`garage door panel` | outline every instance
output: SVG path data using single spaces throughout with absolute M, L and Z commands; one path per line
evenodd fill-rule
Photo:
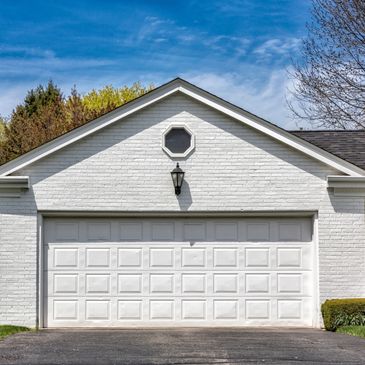
M 154 241 L 174 241 L 175 239 L 175 225 L 173 222 L 161 223 L 163 222 L 159 222 L 157 223 L 152 223 L 151 226 L 151 239 Z
M 141 241 L 143 238 L 142 222 L 126 222 L 124 223 L 120 223 L 119 228 L 119 236 L 120 240 L 125 241 Z
M 125 321 L 141 321 L 142 319 L 142 300 L 129 299 L 126 299 L 122 300 L 118 300 L 118 320 Z
M 110 268 L 110 249 L 108 248 L 86 248 L 86 267 L 89 268 Z
M 186 241 L 192 242 L 201 241 L 205 241 L 207 237 L 206 236 L 206 224 L 204 223 L 199 222 L 195 223 L 191 222 L 192 223 L 184 223 L 183 226 L 183 239 Z
M 165 267 L 172 268 L 174 265 L 174 248 L 150 248 L 149 251 L 150 258 L 149 262 L 150 264 L 150 268 L 167 268 Z
M 182 267 L 185 268 L 198 268 L 198 267 L 202 268 L 206 267 L 206 249 L 204 248 L 183 248 L 181 252 L 182 258 Z
M 254 247 L 256 248 L 246 248 L 245 251 L 245 266 L 248 268 L 266 268 L 270 267 L 270 249 L 268 248 Z
M 142 266 L 142 249 L 143 248 L 140 247 L 136 248 L 118 248 L 118 267 L 121 268 L 131 268 L 129 267 L 141 268 Z
M 182 293 L 185 294 L 189 295 L 196 294 L 206 294 L 207 287 L 206 282 L 206 277 L 207 275 L 203 273 L 197 273 L 193 274 L 189 273 L 183 273 L 185 274 L 181 274 L 181 283 Z
M 110 241 L 111 239 L 111 225 L 110 223 L 102 222 L 93 222 L 91 223 L 87 223 L 87 240 L 90 241 Z
M 260 219 L 247 220 L 218 219 L 212 220 L 166 220 L 80 219 L 70 220 L 54 219 L 46 220 L 45 264 L 46 322 L 49 327 L 74 326 L 121 326 L 196 325 L 200 326 L 219 325 L 311 325 L 313 309 L 313 244 L 306 239 L 311 235 L 310 221 L 305 219 Z M 62 233 L 61 229 L 71 229 L 69 233 Z
M 271 317 L 270 312 L 271 314 L 271 309 L 270 300 L 264 299 L 249 299 L 245 301 L 245 318 L 248 320 L 269 320 Z
M 239 286 L 238 273 L 217 273 L 213 274 L 213 292 L 216 294 L 220 294 L 231 293 L 238 294 L 239 288 Z
M 173 294 L 175 289 L 174 280 L 174 274 L 168 274 L 164 273 L 162 274 L 158 273 L 156 274 L 150 274 L 149 278 L 150 280 L 149 289 L 150 287 L 150 294 L 163 294 L 167 293 L 169 294 Z
M 269 241 L 270 235 L 270 224 L 266 222 L 255 222 L 253 223 L 248 223 L 247 226 L 247 240 L 249 241 L 253 241 L 262 242 Z
M 207 318 L 207 304 L 205 300 L 183 299 L 181 302 L 181 319 L 184 320 L 206 320 Z
M 247 294 L 251 294 L 255 295 L 260 294 L 270 294 L 270 290 L 271 286 L 270 284 L 271 280 L 271 275 L 268 273 L 247 273 L 245 276 L 245 286 L 246 290 L 245 293 Z
M 56 241 L 61 242 L 78 241 L 79 239 L 79 224 L 74 222 L 58 222 L 55 224 L 54 231 L 54 237 Z
M 309 270 L 312 268 L 313 254 L 311 245 L 301 245 L 301 247 L 296 246 L 292 245 L 288 245 L 284 247 L 278 247 L 276 254 L 276 266 L 281 269 L 292 269 L 296 268 L 300 269 Z
M 232 321 L 233 320 L 238 321 L 239 319 L 239 311 L 238 300 L 234 299 L 230 299 L 226 298 L 228 299 L 214 299 L 213 302 L 213 319 L 216 320 L 228 320 Z
M 54 249 L 53 259 L 54 267 L 59 268 L 76 268 L 79 264 L 79 249 L 75 247 L 69 248 L 60 247 Z
M 238 223 L 234 222 L 230 222 L 220 223 L 216 222 L 214 223 L 215 229 L 215 241 L 237 241 L 238 239 Z
M 165 320 L 174 321 L 175 317 L 174 302 L 174 300 L 172 300 L 152 299 L 154 300 L 150 300 L 150 306 L 149 315 L 150 313 L 149 319 L 152 320 Z
M 118 294 L 124 295 L 131 294 L 135 295 L 136 294 L 142 294 L 143 287 L 142 274 L 143 273 L 134 273 L 126 274 L 128 273 L 124 274 L 118 274 Z
M 85 281 L 86 285 L 85 288 L 86 294 L 96 295 L 97 294 L 105 295 L 106 294 L 110 294 L 110 274 L 92 273 L 94 274 L 86 274 L 85 277 Z
M 56 300 L 51 301 L 49 309 L 52 314 L 52 320 L 57 321 L 78 321 L 79 319 L 79 309 L 78 311 L 79 304 L 79 300 L 77 299 L 71 300 L 60 300 L 54 299 Z
M 51 279 L 49 283 L 49 289 L 50 293 L 57 295 L 72 295 L 79 294 L 79 276 L 77 273 L 73 274 L 55 273 Z
M 110 306 L 111 304 L 109 300 L 91 300 L 87 299 L 85 302 L 85 319 L 88 320 L 97 320 L 108 321 L 111 319 L 110 316 Z
M 238 264 L 238 248 L 233 247 L 229 247 L 227 248 L 214 248 L 213 251 L 213 266 L 216 268 L 226 267 L 227 268 L 237 268 Z

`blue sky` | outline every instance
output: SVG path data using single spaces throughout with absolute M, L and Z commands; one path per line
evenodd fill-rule
M 0 11 L 0 114 L 7 116 L 28 90 L 51 79 L 67 94 L 75 83 L 80 93 L 109 84 L 119 86 L 137 81 L 158 85 L 179 76 L 281 126 L 292 129 L 297 127 L 286 106 L 285 97 L 292 84 L 287 75 L 291 62 L 291 57 L 297 57 L 301 39 L 305 34 L 305 23 L 309 18 L 309 0 L 191 0 L 179 1 L 170 0 L 130 1 L 104 0 L 45 1 L 2 0 Z

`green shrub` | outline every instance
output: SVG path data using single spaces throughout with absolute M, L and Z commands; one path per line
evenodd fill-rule
M 338 327 L 345 326 L 355 325 L 356 326 L 365 326 L 365 298 L 357 298 L 355 299 L 339 299 L 327 300 L 322 304 L 321 308 L 325 329 L 331 331 L 335 331 Z

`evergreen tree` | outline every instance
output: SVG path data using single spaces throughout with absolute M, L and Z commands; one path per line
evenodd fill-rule
M 0 116 L 0 147 L 1 149 L 1 145 L 5 140 L 5 135 L 6 123 L 4 119 Z
M 139 83 L 135 83 L 130 87 L 126 86 L 119 88 L 115 88 L 110 85 L 106 86 L 99 90 L 93 90 L 82 97 L 77 91 L 75 86 L 71 91 L 71 93 L 66 99 L 63 95 L 60 89 L 50 80 L 46 86 L 39 85 L 36 89 L 33 89 L 28 92 L 23 102 L 16 107 L 13 112 L 8 123 L 0 120 L 0 165 L 30 150 L 96 118 L 151 90 L 153 86 L 144 87 Z
M 39 86 L 34 90 L 30 90 L 27 94 L 23 103 L 17 106 L 13 112 L 5 130 L 5 142 L 3 147 L 0 152 L 0 163 L 3 163 L 20 155 L 46 142 L 63 133 L 67 130 L 66 119 L 66 110 L 63 96 L 60 90 L 50 81 L 46 87 Z

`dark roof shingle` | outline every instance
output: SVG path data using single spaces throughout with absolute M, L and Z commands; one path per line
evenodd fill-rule
M 304 131 L 289 131 L 294 135 L 303 139 L 327 151 L 365 170 L 365 130 L 361 130 L 353 131 L 355 130 L 327 131 Z

